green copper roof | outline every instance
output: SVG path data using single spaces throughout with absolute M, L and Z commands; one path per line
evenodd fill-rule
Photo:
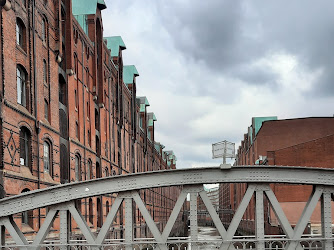
M 112 37 L 104 37 L 104 38 L 107 42 L 107 48 L 111 50 L 111 56 L 114 57 L 118 57 L 119 55 L 119 49 L 124 50 L 122 49 L 126 49 L 125 43 L 124 42 L 121 36 L 114 36 Z
M 167 159 L 170 160 L 177 161 L 177 157 L 176 156 L 172 150 L 168 151 L 165 151 L 168 156 Z
M 96 14 L 97 4 L 97 0 L 72 0 L 72 11 L 73 15 L 85 15 Z
M 151 126 L 153 126 L 155 120 L 156 122 L 157 120 L 154 113 L 152 112 L 150 113 L 148 113 L 148 124 L 149 128 Z
M 273 116 L 271 117 L 253 117 L 252 120 L 252 125 L 254 129 L 255 133 L 255 137 L 262 126 L 263 122 L 267 121 L 276 120 L 277 120 L 277 116 Z
M 139 100 L 140 108 L 140 112 L 145 112 L 145 110 L 146 106 L 150 106 L 150 105 L 146 97 L 144 96 L 142 97 L 137 97 L 137 100 Z
M 72 0 L 72 13 L 86 34 L 88 34 L 87 17 L 87 15 L 94 14 L 96 14 L 97 7 L 101 10 L 105 9 L 106 7 L 104 0 Z
M 127 66 L 123 66 L 123 80 L 125 84 L 132 84 L 134 81 L 134 77 L 140 76 L 139 75 L 139 74 L 135 66 L 133 65 L 125 65 Z

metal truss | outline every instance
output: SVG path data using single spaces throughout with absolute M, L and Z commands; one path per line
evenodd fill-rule
M 329 169 L 320 169 L 281 167 L 261 167 L 249 166 L 227 169 L 214 168 L 175 170 L 113 177 L 63 185 L 46 189 L 34 191 L 13 197 L 7 198 L 0 201 L 0 246 L 13 247 L 5 244 L 5 227 L 15 243 L 14 247 L 22 249 L 34 249 L 47 248 L 51 245 L 45 240 L 55 219 L 58 215 L 60 220 L 59 240 L 51 244 L 60 249 L 67 249 L 70 245 L 78 247 L 82 244 L 88 249 L 140 249 L 144 248 L 165 250 L 170 249 L 187 249 L 190 244 L 192 250 L 203 249 L 212 249 L 205 246 L 210 242 L 201 240 L 198 238 L 197 203 L 198 196 L 201 198 L 217 229 L 220 237 L 213 244 L 213 249 L 227 250 L 253 248 L 260 250 L 269 249 L 296 249 L 301 250 L 307 241 L 319 243 L 320 247 L 315 249 L 333 249 L 332 218 L 331 204 L 334 192 L 334 171 Z M 228 228 L 225 228 L 202 185 L 210 183 L 249 183 L 246 192 Z M 166 225 L 161 233 L 146 207 L 139 194 L 140 189 L 183 185 L 182 190 Z M 277 199 L 270 187 L 269 183 L 284 183 L 313 185 L 313 191 L 296 226 L 292 228 Z M 75 205 L 75 200 L 112 193 L 118 193 L 101 229 L 98 234 L 94 234 L 90 229 L 85 219 Z M 14 214 L 43 207 L 48 207 L 49 211 L 33 242 L 28 242 L 12 218 Z M 189 238 L 174 239 L 169 236 L 188 194 L 190 198 L 190 234 Z M 236 232 L 244 214 L 253 196 L 255 196 L 255 235 L 246 239 L 235 237 Z M 264 200 L 265 196 L 269 202 L 285 234 L 284 238 L 265 235 L 264 226 Z M 125 204 L 125 238 L 116 243 L 106 239 L 110 228 L 122 203 Z M 321 202 L 322 234 L 317 240 L 302 235 L 319 200 Z M 134 237 L 133 228 L 133 202 L 137 206 L 154 238 L 150 239 L 138 239 Z M 69 237 L 69 215 L 76 222 L 85 238 L 85 243 L 72 243 Z M 113 248 L 114 245 L 122 248 Z

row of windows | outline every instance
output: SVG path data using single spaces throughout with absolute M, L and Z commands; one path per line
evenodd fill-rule
M 32 149 L 31 144 L 31 134 L 28 128 L 24 127 L 20 127 L 20 165 L 28 166 L 31 170 L 32 165 L 31 158 L 32 153 L 31 150 Z M 52 160 L 52 145 L 49 140 L 45 140 L 43 144 L 43 158 L 44 172 L 48 173 L 52 176 L 53 175 Z M 81 158 L 79 154 L 75 154 L 75 177 L 76 181 L 82 181 L 83 179 L 82 177 Z M 87 167 L 87 174 L 86 172 L 87 179 L 92 179 L 94 175 L 93 171 L 92 162 L 91 160 L 88 160 Z M 102 172 L 101 174 L 101 169 L 99 164 L 97 161 L 96 166 L 96 172 L 95 174 L 96 178 L 101 178 Z M 108 176 L 111 174 L 113 175 L 117 173 L 114 170 L 110 173 L 108 168 L 106 167 L 103 171 L 104 176 Z
M 31 134 L 28 128 L 24 127 L 20 127 L 20 165 L 22 165 L 26 166 L 30 168 L 31 171 L 32 167 L 32 162 L 31 158 L 32 152 L 31 153 L 32 148 L 31 143 Z M 44 172 L 48 173 L 52 176 L 53 175 L 52 160 L 52 152 L 51 143 L 49 140 L 45 140 L 43 144 L 43 158 Z

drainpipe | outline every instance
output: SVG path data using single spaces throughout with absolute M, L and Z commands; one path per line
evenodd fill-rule
M 36 25 L 35 14 L 35 0 L 33 0 L 32 3 L 32 12 L 33 32 L 33 56 L 34 60 L 33 61 L 34 81 L 34 88 L 35 104 L 34 102 L 35 110 L 35 125 L 37 136 L 37 162 L 38 182 L 38 189 L 40 189 L 40 166 L 39 141 L 39 135 L 40 131 L 39 124 L 37 117 L 38 114 L 37 109 L 38 108 L 37 101 L 37 87 L 36 74 L 37 76 L 36 69 L 36 38 L 35 29 Z M 41 225 L 41 212 L 39 208 L 38 210 L 38 225 L 39 229 Z

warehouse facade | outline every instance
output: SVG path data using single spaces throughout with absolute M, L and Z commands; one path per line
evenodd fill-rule
M 253 117 L 252 122 L 242 140 L 237 152 L 235 165 L 269 165 L 292 166 L 334 168 L 334 117 L 315 117 L 279 120 L 274 116 L 271 117 Z M 271 184 L 271 187 L 290 223 L 294 227 L 297 223 L 300 216 L 312 192 L 312 186 L 304 185 L 295 185 Z M 246 184 L 220 184 L 220 216 L 224 224 L 229 225 L 245 193 L 247 188 Z M 253 197 L 245 213 L 240 225 L 239 233 L 244 234 L 250 234 L 254 233 L 255 227 L 254 221 L 255 215 L 255 201 Z M 265 200 L 265 230 L 266 234 L 280 234 L 284 233 L 279 226 L 279 223 L 267 200 Z M 308 228 L 304 230 L 307 233 L 320 233 L 320 205 L 319 203 L 312 216 Z
M 164 146 L 154 140 L 155 115 L 147 110 L 149 103 L 146 97 L 137 97 L 136 92 L 136 77 L 140 75 L 134 65 L 123 65 L 123 52 L 126 48 L 121 36 L 103 37 L 103 25 L 101 11 L 107 7 L 103 0 L 6 0 L 6 6 L 1 8 L 1 39 L 0 110 L 1 151 L 0 158 L 1 174 L 0 179 L 5 196 L 16 195 L 20 193 L 61 184 L 123 174 L 170 169 L 176 168 L 176 158 L 173 151 L 164 151 Z M 178 187 L 143 190 L 141 195 L 154 219 L 161 222 L 159 227 L 163 227 L 171 212 L 180 191 Z M 81 200 L 77 205 L 93 230 L 99 230 L 116 196 L 110 195 Z M 27 236 L 32 235 L 42 224 L 47 210 L 42 209 L 17 215 L 14 219 Z M 138 209 L 134 216 L 136 236 L 146 236 L 150 234 Z M 124 211 L 120 208 L 112 233 L 110 237 L 123 238 Z M 72 226 L 75 235 L 77 227 L 74 222 Z M 56 232 L 58 221 L 54 224 Z

